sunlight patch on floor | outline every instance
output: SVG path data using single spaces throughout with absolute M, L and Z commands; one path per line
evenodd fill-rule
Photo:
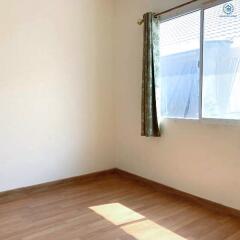
M 138 240 L 186 240 L 186 239 L 167 229 L 149 220 L 145 220 L 140 222 L 129 224 L 125 226 L 121 227 L 121 229 Z
M 115 225 L 119 226 L 122 230 L 133 237 L 137 240 L 188 240 L 173 232 L 164 227 L 159 225 L 153 221 L 149 220 L 144 216 L 119 203 L 110 203 L 112 204 L 107 204 L 90 207 L 90 209 Z
M 144 219 L 145 217 L 130 209 L 119 203 L 111 203 L 113 204 L 108 204 L 90 207 L 91 211 L 92 210 L 106 219 L 116 225 L 120 225 L 139 220 Z

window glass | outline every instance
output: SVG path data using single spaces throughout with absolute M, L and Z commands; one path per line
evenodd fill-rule
M 164 22 L 160 24 L 160 49 L 161 95 L 161 109 L 163 117 L 182 118 L 199 118 L 199 68 L 200 46 L 200 10 L 192 13 Z
M 202 112 L 203 117 L 208 118 L 235 119 L 240 119 L 240 41 L 240 1 L 236 0 L 223 4 L 215 6 L 204 11 L 204 43 L 203 66 L 203 90 L 202 97 L 203 101 Z

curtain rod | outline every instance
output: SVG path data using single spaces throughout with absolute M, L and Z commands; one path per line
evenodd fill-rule
M 187 2 L 177 6 L 169 9 L 159 13 L 157 13 L 153 16 L 156 17 L 157 17 L 161 15 L 169 12 L 173 10 L 175 10 L 179 8 L 183 7 L 187 5 L 198 1 L 199 0 L 194 0 Z M 143 24 L 144 20 L 145 19 L 140 19 L 139 21 L 138 19 L 138 23 L 139 25 Z

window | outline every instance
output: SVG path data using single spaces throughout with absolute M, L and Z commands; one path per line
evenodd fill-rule
M 185 118 L 198 118 L 199 108 L 199 69 L 198 65 L 200 56 L 200 11 L 191 13 L 160 24 L 160 51 L 161 81 L 162 79 L 161 88 L 162 101 L 161 102 L 162 116 L 166 117 Z
M 229 119 L 240 119 L 240 16 L 240 0 L 236 0 L 199 10 L 161 23 L 160 24 L 160 52 L 161 86 L 161 109 L 163 117 L 193 119 L 206 118 Z
M 203 117 L 209 118 L 240 119 L 240 66 L 239 68 L 240 59 L 240 1 L 235 1 L 230 3 L 230 12 L 233 11 L 229 17 L 221 14 L 228 5 L 229 4 L 222 4 L 205 10 L 204 25 L 204 45 L 203 68 Z

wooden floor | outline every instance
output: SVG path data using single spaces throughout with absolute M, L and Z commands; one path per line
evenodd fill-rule
M 95 240 L 187 240 L 240 240 L 240 219 L 222 215 L 163 192 L 157 192 L 149 187 L 143 186 L 132 180 L 121 177 L 116 174 L 109 174 L 91 181 L 76 183 L 77 182 L 61 184 L 25 194 L 13 196 L 0 197 L 0 240 Z

